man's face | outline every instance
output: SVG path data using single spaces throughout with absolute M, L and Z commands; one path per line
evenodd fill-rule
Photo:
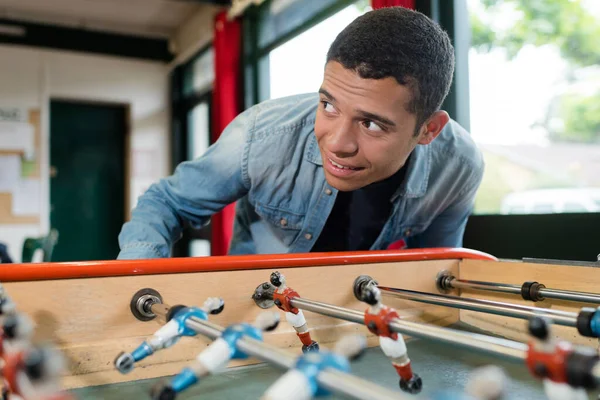
M 320 91 L 320 104 L 316 115 L 315 130 L 323 162 L 326 179 L 330 185 L 342 191 L 349 191 L 358 189 L 391 176 L 403 166 L 409 155 L 423 137 L 421 133 L 415 138 L 416 115 L 405 110 L 412 96 L 408 88 L 400 84 L 392 77 L 377 80 L 361 78 L 356 72 L 344 68 L 340 63 L 332 61 L 326 65 L 324 79 Z

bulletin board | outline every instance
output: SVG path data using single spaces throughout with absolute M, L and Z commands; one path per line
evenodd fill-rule
M 10 147 L 4 143 L 0 143 L 0 158 L 4 160 L 16 161 L 18 156 L 18 183 L 11 189 L 4 187 L 0 188 L 0 224 L 40 224 L 40 212 L 39 208 L 40 196 L 39 190 L 41 177 L 40 157 L 41 147 L 41 117 L 39 109 L 27 109 L 23 111 L 24 119 L 16 122 L 8 122 L 13 124 L 17 123 L 30 126 L 33 136 L 33 147 L 28 155 L 25 150 Z M 29 204 L 27 210 L 14 202 L 20 198 L 26 199 Z M 38 203 L 36 208 L 34 202 Z

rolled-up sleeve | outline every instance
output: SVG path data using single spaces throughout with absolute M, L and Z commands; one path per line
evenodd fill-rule
M 217 142 L 210 147 L 205 154 L 195 160 L 180 164 L 173 175 L 154 184 L 138 200 L 138 204 L 132 212 L 132 219 L 124 225 L 119 236 L 120 251 L 118 259 L 131 259 L 169 257 L 173 243 L 181 238 L 183 222 L 188 221 L 199 227 L 208 223 L 211 216 L 245 195 L 250 188 L 250 180 L 247 174 L 247 158 L 249 143 L 247 139 L 255 124 L 257 108 L 253 107 L 240 115 L 225 129 Z

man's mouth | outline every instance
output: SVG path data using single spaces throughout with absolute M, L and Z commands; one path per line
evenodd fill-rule
M 360 167 L 358 167 L 348 166 L 340 164 L 336 162 L 330 158 L 328 158 L 331 163 L 336 167 L 340 169 L 357 170 L 364 169 Z

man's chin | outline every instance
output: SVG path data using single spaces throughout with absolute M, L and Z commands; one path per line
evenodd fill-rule
M 366 185 L 364 185 L 357 181 L 352 179 L 347 179 L 349 180 L 339 178 L 325 172 L 325 177 L 328 184 L 339 191 L 345 192 L 352 191 L 359 189 Z

